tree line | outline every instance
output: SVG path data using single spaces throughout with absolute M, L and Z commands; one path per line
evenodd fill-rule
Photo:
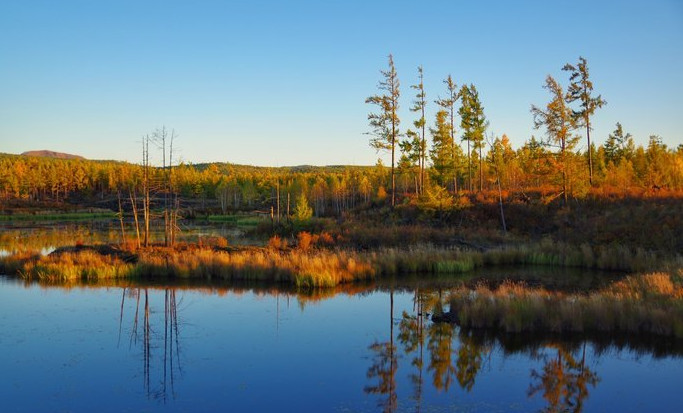
M 625 133 L 620 122 L 601 146 L 591 142 L 592 118 L 597 110 L 607 103 L 601 95 L 595 95 L 586 59 L 581 56 L 576 64 L 566 64 L 561 69 L 569 73 L 569 86 L 565 88 L 549 74 L 543 86 L 551 94 L 548 103 L 540 106 L 531 105 L 534 127 L 545 132 L 541 140 L 533 136 L 518 150 L 511 148 L 507 135 L 497 136 L 487 134 L 488 124 L 478 91 L 474 83 L 458 86 L 450 74 L 443 80 L 443 96 L 432 101 L 437 107 L 432 127 L 426 128 L 425 108 L 428 103 L 424 86 L 424 69 L 418 65 L 416 83 L 409 87 L 415 91 L 410 109 L 415 114 L 412 126 L 401 132 L 399 113 L 401 88 L 393 57 L 389 54 L 387 70 L 382 70 L 378 87 L 379 93 L 368 97 L 365 102 L 374 106 L 368 115 L 370 147 L 391 153 L 390 179 L 391 205 L 396 205 L 396 195 L 406 192 L 409 185 L 415 195 L 424 195 L 425 191 L 458 193 L 463 189 L 470 192 L 491 189 L 520 191 L 538 187 L 554 188 L 567 204 L 569 197 L 580 197 L 598 187 L 622 190 L 639 187 L 680 189 L 682 173 L 681 154 L 683 146 L 668 149 L 659 136 L 651 135 L 646 148 L 636 147 L 630 134 Z M 577 149 L 582 129 L 586 138 L 585 151 Z
M 376 166 L 284 167 L 259 167 L 219 163 L 205 164 L 173 163 L 174 131 L 162 128 L 142 137 L 142 161 L 138 164 L 124 162 L 45 158 L 0 154 L 0 201 L 99 203 L 112 209 L 142 211 L 146 234 L 153 208 L 164 216 L 167 239 L 173 240 L 174 221 L 179 210 L 212 208 L 217 213 L 260 210 L 279 218 L 299 213 L 321 216 L 338 216 L 355 207 L 410 202 L 436 204 L 441 208 L 462 206 L 477 198 L 477 194 L 494 191 L 502 204 L 504 198 L 540 193 L 546 200 L 580 198 L 592 194 L 632 194 L 658 190 L 679 191 L 683 189 L 683 144 L 675 148 L 667 147 L 659 136 L 651 135 L 646 146 L 635 145 L 633 137 L 619 122 L 601 145 L 590 134 L 593 114 L 607 102 L 594 92 L 585 58 L 561 68 L 569 74 L 569 86 L 565 89 L 549 74 L 543 86 L 550 94 L 548 104 L 530 107 L 534 126 L 545 133 L 541 139 L 532 136 L 518 148 L 513 148 L 507 135 L 495 136 L 487 132 L 488 124 L 479 92 L 473 83 L 458 86 L 451 74 L 444 77 L 442 95 L 430 102 L 425 90 L 423 67 L 418 66 L 410 109 L 414 115 L 411 126 L 402 133 L 399 115 L 401 87 L 391 54 L 387 70 L 382 71 L 377 93 L 365 99 L 374 109 L 368 116 L 372 148 L 391 153 L 391 165 L 385 166 L 379 160 Z M 433 103 L 438 108 L 432 121 L 426 119 L 426 107 Z M 161 151 L 161 165 L 150 162 L 150 144 L 152 151 Z M 579 132 L 585 132 L 586 150 L 578 149 Z

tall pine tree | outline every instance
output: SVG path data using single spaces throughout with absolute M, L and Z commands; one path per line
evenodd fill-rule
M 456 83 L 453 80 L 450 74 L 443 82 L 446 86 L 447 96 L 444 98 L 440 98 L 435 101 L 436 104 L 442 107 L 444 111 L 448 114 L 448 118 L 450 125 L 449 131 L 450 135 L 450 154 L 452 159 L 451 164 L 453 168 L 452 174 L 453 178 L 453 190 L 455 194 L 458 190 L 457 179 L 457 162 L 456 157 L 459 147 L 456 149 L 457 144 L 455 138 L 455 126 L 454 122 L 455 116 L 455 105 L 460 96 Z M 437 115 L 437 122 L 438 120 L 438 113 Z
M 562 70 L 571 72 L 570 79 L 570 84 L 567 91 L 566 98 L 569 103 L 579 101 L 579 110 L 573 110 L 573 116 L 577 126 L 585 126 L 588 152 L 589 183 L 593 185 L 593 164 L 592 160 L 590 135 L 591 125 L 590 118 L 594 114 L 595 110 L 604 106 L 607 102 L 600 97 L 602 96 L 592 97 L 593 85 L 589 78 L 589 73 L 586 58 L 580 57 L 577 66 L 567 63 Z
M 400 121 L 398 115 L 400 91 L 399 88 L 399 80 L 395 68 L 391 53 L 388 57 L 388 70 L 381 72 L 383 79 L 379 82 L 378 87 L 382 94 L 370 96 L 366 99 L 366 103 L 377 105 L 379 111 L 368 114 L 368 119 L 369 123 L 372 128 L 370 145 L 377 150 L 386 150 L 391 152 L 391 205 L 395 207 L 395 151 L 399 134 L 399 125 Z
M 419 83 L 411 86 L 411 88 L 417 90 L 411 111 L 416 112 L 420 114 L 420 118 L 413 123 L 417 130 L 418 140 L 419 172 L 419 190 L 422 194 L 424 190 L 424 176 L 426 156 L 426 143 L 425 130 L 426 122 L 425 118 L 426 98 L 426 94 L 424 90 L 423 75 L 423 66 L 418 66 L 418 75 Z M 413 148 L 415 143 L 413 141 Z

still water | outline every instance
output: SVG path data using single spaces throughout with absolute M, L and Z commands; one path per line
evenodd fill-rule
M 625 340 L 604 341 L 516 336 L 486 337 L 466 333 L 450 325 L 432 323 L 426 315 L 438 305 L 439 291 L 419 288 L 417 284 L 356 286 L 340 290 L 306 294 L 272 288 L 214 285 L 109 284 L 68 287 L 30 284 L 0 276 L 0 410 L 4 412 L 181 411 L 289 411 L 301 412 L 410 411 L 432 412 L 451 411 L 681 411 L 680 387 L 683 380 L 683 347 L 680 342 L 658 341 L 644 343 Z

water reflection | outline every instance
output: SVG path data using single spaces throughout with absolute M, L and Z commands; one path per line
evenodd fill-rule
M 396 380 L 396 373 L 398 368 L 396 347 L 394 345 L 394 292 L 392 288 L 389 293 L 390 300 L 389 311 L 389 333 L 388 341 L 384 342 L 375 342 L 368 347 L 375 354 L 372 358 L 372 363 L 367 372 L 367 377 L 375 383 L 365 387 L 364 391 L 369 394 L 374 394 L 382 396 L 378 405 L 383 408 L 383 411 L 389 412 L 394 411 L 397 405 Z
M 151 308 L 149 288 L 124 288 L 122 291 L 119 324 L 119 345 L 120 345 L 124 313 L 125 301 L 127 296 L 135 301 L 132 322 L 129 336 L 129 348 L 141 346 L 142 350 L 143 378 L 143 387 L 148 398 L 157 399 L 166 402 L 170 390 L 171 397 L 175 400 L 175 381 L 176 375 L 182 375 L 180 352 L 180 329 L 178 319 L 178 303 L 176 297 L 176 288 L 164 288 L 164 295 L 163 322 L 153 326 L 152 315 L 153 309 Z M 160 367 L 152 365 L 152 359 L 160 361 Z M 140 320 L 141 296 L 143 301 L 142 306 L 142 324 Z M 158 334 L 160 325 L 163 324 L 163 334 Z M 161 351 L 159 344 L 164 345 Z
M 600 379 L 586 364 L 586 343 L 584 342 L 582 348 L 581 359 L 577 362 L 571 350 L 561 343 L 549 344 L 547 348 L 555 350 L 541 355 L 544 364 L 540 372 L 532 368 L 531 373 L 532 383 L 529 388 L 528 394 L 531 398 L 540 392 L 548 404 L 543 410 L 549 412 L 563 412 L 568 411 L 581 412 L 585 401 L 589 394 L 589 386 L 595 388 Z
M 14 372 L 0 390 L 0 399 L 25 411 L 88 411 L 107 400 L 113 410 L 158 411 L 217 410 L 244 411 L 418 411 L 453 410 L 480 411 L 500 410 L 545 411 L 622 411 L 642 398 L 642 387 L 648 386 L 649 398 L 659 403 L 654 410 L 677 410 L 676 390 L 683 367 L 683 343 L 664 339 L 634 340 L 628 337 L 539 336 L 464 330 L 455 325 L 432 322 L 430 315 L 441 310 L 449 288 L 430 284 L 356 284 L 336 289 L 304 292 L 272 286 L 198 283 L 192 280 L 169 283 L 113 280 L 98 284 L 84 283 L 59 287 L 0 279 L 0 306 L 7 305 L 7 311 L 0 311 L 0 369 Z M 632 383 L 624 383 L 624 378 L 635 378 Z M 99 399 L 88 405 L 87 397 Z

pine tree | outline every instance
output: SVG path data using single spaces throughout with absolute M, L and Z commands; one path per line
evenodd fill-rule
M 609 135 L 604 147 L 606 161 L 611 162 L 616 165 L 624 158 L 629 158 L 633 155 L 633 151 L 635 150 L 632 136 L 629 132 L 625 135 L 621 124 L 617 122 L 615 130 Z
M 483 188 L 483 163 L 482 150 L 484 142 L 484 134 L 488 126 L 488 123 L 483 111 L 484 109 L 479 98 L 478 92 L 474 84 L 463 85 L 460 93 L 462 104 L 459 110 L 461 117 L 461 126 L 463 130 L 463 139 L 468 141 L 468 167 L 469 189 L 472 190 L 472 173 L 471 150 L 479 150 L 479 186 L 480 192 Z
M 570 84 L 567 91 L 566 98 L 569 103 L 580 101 L 579 110 L 574 110 L 572 115 L 577 126 L 585 126 L 586 132 L 588 153 L 589 183 L 593 185 L 593 165 L 592 160 L 590 134 L 591 127 L 590 118 L 594 113 L 596 109 L 604 106 L 607 102 L 601 98 L 601 94 L 596 97 L 592 97 L 593 88 L 593 84 L 589 79 L 589 75 L 586 58 L 580 57 L 577 65 L 566 64 L 562 70 L 571 72 L 570 79 Z
M 293 212 L 294 214 L 294 219 L 298 221 L 305 221 L 311 218 L 313 214 L 313 211 L 309 204 L 306 194 L 302 191 L 297 198 L 295 207 Z
M 388 57 L 388 70 L 381 72 L 383 79 L 379 82 L 378 87 L 385 94 L 369 96 L 365 102 L 378 106 L 379 111 L 368 115 L 369 124 L 372 128 L 370 145 L 377 150 L 386 150 L 391 152 L 391 205 L 395 207 L 395 150 L 399 135 L 399 125 L 400 121 L 398 115 L 400 91 L 399 88 L 400 85 L 391 53 Z
M 419 83 L 410 87 L 416 90 L 417 92 L 413 101 L 413 106 L 409 109 L 420 114 L 420 118 L 413 123 L 417 130 L 417 148 L 414 141 L 412 144 L 413 149 L 417 149 L 418 154 L 419 174 L 419 191 L 424 192 L 424 176 L 426 156 L 426 141 L 425 130 L 426 122 L 425 118 L 426 98 L 426 94 L 424 90 L 423 75 L 423 66 L 418 66 L 418 75 Z
M 577 125 L 571 109 L 567 104 L 562 86 L 552 76 L 547 75 L 545 87 L 551 94 L 551 100 L 544 110 L 532 104 L 531 109 L 534 120 L 534 127 L 537 129 L 545 127 L 548 140 L 547 144 L 552 145 L 557 147 L 559 151 L 559 156 L 562 178 L 562 191 L 565 204 L 568 202 L 568 177 L 569 173 L 568 169 L 569 163 L 568 152 L 572 150 L 577 143 L 577 139 L 571 135 Z
M 443 108 L 443 110 L 447 112 L 450 125 L 449 131 L 450 135 L 450 142 L 451 164 L 453 168 L 452 174 L 453 178 L 453 190 L 455 194 L 458 190 L 457 179 L 457 165 L 456 154 L 459 149 L 455 139 L 455 105 L 460 97 L 457 85 L 453 80 L 451 74 L 442 82 L 446 85 L 447 97 L 438 99 L 434 102 Z
M 435 128 L 430 128 L 430 132 L 432 136 L 432 149 L 430 152 L 430 156 L 432 163 L 432 175 L 435 182 L 446 189 L 453 170 L 454 170 L 452 149 L 453 143 L 451 135 L 451 129 L 447 119 L 449 113 L 445 110 L 441 110 L 436 113 Z

